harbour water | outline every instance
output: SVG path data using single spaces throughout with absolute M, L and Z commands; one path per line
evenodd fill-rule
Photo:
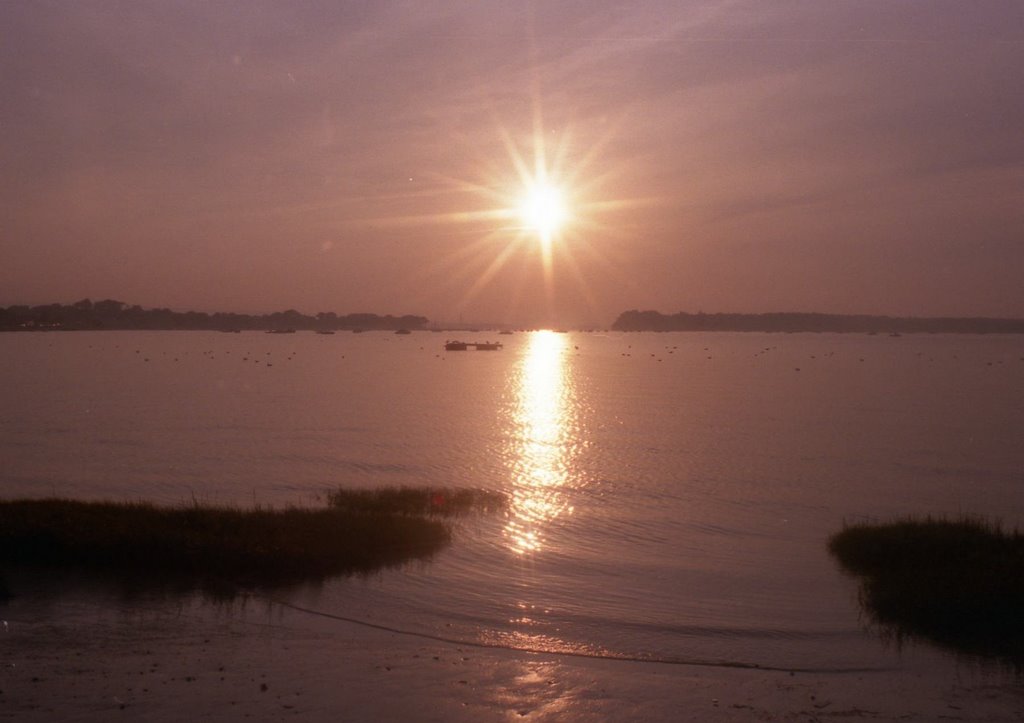
M 925 643 L 894 647 L 867 628 L 858 607 L 855 581 L 843 575 L 826 551 L 827 537 L 848 522 L 912 515 L 979 515 L 1018 527 L 1024 522 L 1024 336 L 774 334 L 520 333 L 504 338 L 501 352 L 444 351 L 444 334 L 230 334 L 195 332 L 82 332 L 0 334 L 0 494 L 8 498 L 42 496 L 242 505 L 318 505 L 331 488 L 406 485 L 481 487 L 506 491 L 511 501 L 507 514 L 457 519 L 453 544 L 429 562 L 280 593 L 279 598 L 306 610 L 454 641 L 601 656 L 817 670 L 900 668 L 947 675 L 962 663 Z M 465 341 L 485 341 L 486 334 L 464 334 Z

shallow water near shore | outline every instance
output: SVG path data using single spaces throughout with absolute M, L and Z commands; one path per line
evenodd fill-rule
M 863 627 L 853 582 L 828 556 L 824 541 L 846 521 L 913 515 L 981 515 L 1024 527 L 1024 337 L 931 335 L 521 333 L 510 336 L 460 334 L 466 341 L 503 340 L 499 352 L 444 352 L 444 334 L 273 335 L 188 332 L 80 332 L 0 335 L 0 457 L 4 460 L 2 496 L 276 505 L 318 505 L 337 486 L 434 485 L 490 488 L 511 496 L 507 514 L 457 519 L 454 543 L 430 561 L 365 577 L 335 579 L 314 589 L 283 590 L 278 598 L 324 620 L 354 619 L 397 630 L 473 644 L 624 658 L 818 670 L 901 668 L 936 677 L 955 674 L 954 657 L 923 643 L 897 650 Z

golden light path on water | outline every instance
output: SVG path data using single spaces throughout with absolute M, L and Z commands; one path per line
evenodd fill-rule
M 565 518 L 573 514 L 572 493 L 586 482 L 580 473 L 582 457 L 587 444 L 582 403 L 570 362 L 573 347 L 567 334 L 550 331 L 532 332 L 512 380 L 511 428 L 508 461 L 511 478 L 510 512 L 504 530 L 506 546 L 518 557 L 529 561 L 519 569 L 524 575 L 509 623 L 511 630 L 489 632 L 482 636 L 486 643 L 510 648 L 600 656 L 607 656 L 609 651 L 585 642 L 567 640 L 548 620 L 549 611 L 543 583 L 533 578 L 536 558 L 567 543 L 563 535 Z
M 577 483 L 573 474 L 575 460 L 585 441 L 581 439 L 575 387 L 568 366 L 569 343 L 565 334 L 540 330 L 531 334 L 527 349 L 514 378 L 515 403 L 512 414 L 511 470 L 512 476 L 511 510 L 505 532 L 510 549 L 519 554 L 536 553 L 547 545 L 545 530 L 556 518 L 574 513 L 566 491 Z

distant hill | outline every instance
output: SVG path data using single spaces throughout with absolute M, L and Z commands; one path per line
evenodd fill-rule
M 322 312 L 312 316 L 303 314 L 293 309 L 264 315 L 254 315 L 230 313 L 177 312 L 164 308 L 146 309 L 110 299 L 96 302 L 86 299 L 70 305 L 53 304 L 38 306 L 12 306 L 0 309 L 0 330 L 9 331 L 66 330 L 281 330 L 396 330 L 402 328 L 413 330 L 423 328 L 428 321 L 427 317 L 408 315 L 398 316 L 361 313 L 339 315 L 333 312 Z
M 631 310 L 621 313 L 611 328 L 620 331 L 720 331 L 902 333 L 1024 333 L 1024 319 L 988 318 L 935 318 L 856 315 L 841 315 L 814 313 L 711 314 L 682 312 L 667 315 L 659 312 Z

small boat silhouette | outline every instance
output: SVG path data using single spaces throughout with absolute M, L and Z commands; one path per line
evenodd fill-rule
M 499 342 L 465 342 L 454 340 L 445 341 L 444 347 L 446 351 L 464 351 L 473 346 L 477 351 L 493 351 L 502 349 L 503 345 Z

